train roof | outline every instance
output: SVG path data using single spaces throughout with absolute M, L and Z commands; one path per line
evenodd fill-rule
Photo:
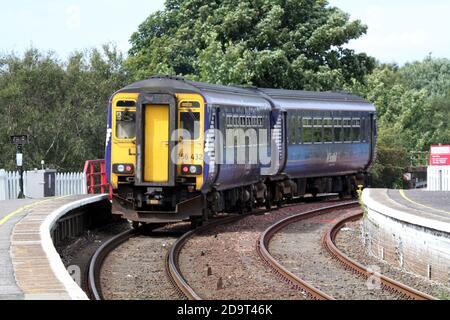
M 278 108 L 286 110 L 299 109 L 314 110 L 321 109 L 345 111 L 375 111 L 375 106 L 360 97 L 343 92 L 325 92 L 309 91 L 293 90 L 275 89 L 261 88 L 257 90 L 268 96 L 273 104 Z
M 175 93 L 198 93 L 202 95 L 208 104 L 230 105 L 243 106 L 241 105 L 271 108 L 270 102 L 258 93 L 241 87 L 212 84 L 187 80 L 179 77 L 160 76 L 156 76 L 129 85 L 118 92 L 133 92 L 156 91 Z
M 190 81 L 180 77 L 162 76 L 155 76 L 129 85 L 118 92 L 143 92 L 147 91 L 178 93 L 197 93 L 202 95 L 208 104 L 230 105 L 243 106 L 241 105 L 269 108 L 273 107 L 281 110 L 304 109 L 309 109 L 314 110 L 321 109 L 345 111 L 345 110 L 358 111 L 375 111 L 375 107 L 360 97 L 342 92 L 323 92 L 292 90 L 261 88 L 250 87 L 228 86 Z

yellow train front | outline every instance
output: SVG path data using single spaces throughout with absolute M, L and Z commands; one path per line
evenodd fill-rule
M 108 177 L 113 189 L 113 213 L 135 222 L 152 223 L 179 221 L 202 215 L 203 204 L 200 190 L 203 184 L 204 135 L 205 103 L 202 96 L 177 79 L 167 78 L 154 78 L 133 84 L 115 93 L 110 101 L 106 155 Z

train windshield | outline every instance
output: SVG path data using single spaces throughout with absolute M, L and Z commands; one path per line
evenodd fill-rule
M 136 115 L 134 111 L 124 110 L 126 111 L 117 111 L 116 114 L 116 137 L 119 139 L 134 139 L 136 135 L 136 123 L 135 119 L 136 119 L 135 115 Z
M 199 138 L 200 134 L 200 113 L 198 112 L 194 112 L 188 111 L 190 112 L 181 112 L 180 115 L 180 129 L 183 129 L 188 131 L 189 132 L 190 140 L 196 140 Z

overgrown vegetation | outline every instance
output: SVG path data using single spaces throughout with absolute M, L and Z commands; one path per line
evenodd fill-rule
M 39 168 L 41 160 L 62 171 L 81 170 L 86 159 L 103 158 L 108 100 L 112 93 L 126 83 L 126 76 L 122 66 L 123 60 L 122 56 L 114 47 L 104 46 L 102 51 L 94 50 L 74 53 L 64 64 L 51 53 L 44 54 L 34 49 L 28 50 L 22 57 L 12 54 L 0 58 L 0 144 L 2 152 L 0 154 L 0 168 L 15 169 L 15 147 L 9 143 L 10 134 L 29 134 L 30 144 L 25 146 L 24 162 L 27 169 Z
M 367 28 L 359 21 L 350 21 L 347 14 L 336 8 L 330 8 L 325 0 L 248 0 L 244 1 L 168 0 L 164 11 L 152 14 L 131 37 L 132 47 L 126 60 L 113 46 L 106 46 L 101 50 L 91 50 L 75 53 L 64 63 L 51 54 L 30 49 L 22 56 L 11 54 L 0 56 L 0 168 L 13 169 L 15 148 L 9 143 L 9 134 L 29 134 L 32 143 L 26 147 L 25 160 L 27 169 L 38 167 L 42 159 L 60 170 L 80 170 L 85 159 L 102 158 L 104 154 L 107 103 L 112 93 L 127 83 L 157 74 L 181 75 L 190 79 L 217 83 L 293 89 L 320 90 L 345 90 L 362 96 L 377 106 L 379 135 L 378 158 L 372 170 L 374 186 L 400 187 L 403 170 L 408 164 L 407 151 L 427 151 L 430 144 L 450 143 L 450 60 L 429 58 L 402 66 L 377 64 L 372 57 L 344 48 L 348 42 L 363 35 Z

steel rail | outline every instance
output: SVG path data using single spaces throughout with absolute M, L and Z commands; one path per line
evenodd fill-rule
M 119 234 L 113 237 L 106 242 L 98 249 L 96 251 L 91 260 L 89 265 L 88 278 L 88 288 L 90 296 L 94 300 L 103 300 L 104 298 L 102 294 L 100 282 L 100 274 L 102 266 L 108 254 L 116 248 L 121 244 L 137 234 L 137 231 L 133 229 L 130 229 Z
M 372 272 L 363 265 L 344 254 L 335 244 L 336 237 L 339 232 L 346 223 L 358 220 L 363 216 L 363 213 L 356 213 L 358 214 L 353 214 L 343 217 L 332 226 L 325 235 L 323 239 L 323 245 L 333 258 L 337 259 L 339 262 L 345 269 L 350 270 L 356 274 L 364 278 L 375 277 L 380 280 L 382 288 L 389 291 L 400 295 L 402 298 L 410 300 L 435 300 L 436 298 L 408 286 L 388 277 L 376 272 Z
M 269 252 L 268 247 L 271 240 L 275 235 L 277 233 L 289 225 L 293 223 L 313 217 L 331 211 L 355 206 L 359 203 L 356 201 L 352 201 L 348 202 L 342 203 L 312 210 L 288 217 L 274 224 L 268 228 L 262 233 L 257 242 L 256 247 L 257 252 L 267 266 L 271 268 L 273 272 L 286 282 L 292 285 L 296 288 L 304 292 L 310 299 L 319 300 L 334 300 L 334 298 L 311 285 L 311 284 L 307 282 L 295 275 L 277 261 Z
M 183 276 L 179 266 L 179 256 L 182 249 L 189 239 L 198 233 L 206 231 L 219 225 L 235 222 L 251 214 L 244 214 L 237 216 L 233 216 L 219 219 L 208 223 L 196 229 L 190 231 L 181 236 L 172 246 L 167 256 L 166 263 L 166 272 L 170 280 L 180 295 L 189 300 L 203 300 L 194 290 Z

